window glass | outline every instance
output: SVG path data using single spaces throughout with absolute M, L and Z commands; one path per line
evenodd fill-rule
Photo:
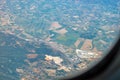
M 120 0 L 0 0 L 0 79 L 3 80 L 57 80 L 58 78 L 62 78 L 79 71 L 82 72 L 89 69 L 93 65 L 104 57 L 110 50 L 116 41 L 120 33 Z

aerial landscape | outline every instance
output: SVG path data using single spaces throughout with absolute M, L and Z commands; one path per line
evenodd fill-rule
M 0 80 L 58 80 L 79 71 L 80 72 L 87 70 L 92 65 L 104 57 L 110 50 L 116 41 L 120 33 L 120 0 L 109 0 L 107 3 L 107 0 L 0 0 Z

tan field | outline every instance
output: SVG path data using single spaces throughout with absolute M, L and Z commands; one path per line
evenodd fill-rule
M 10 23 L 9 19 L 1 18 L 0 21 L 2 26 L 4 26 L 10 24 Z
M 47 72 L 49 76 L 55 76 L 56 72 L 56 70 L 50 69 L 46 69 L 46 73 Z
M 27 58 L 32 59 L 37 57 L 39 55 L 37 54 L 27 54 Z
M 62 35 L 63 35 L 68 32 L 65 28 L 62 29 L 54 31 L 58 33 Z
M 58 23 L 60 22 L 53 22 L 52 24 L 51 22 L 50 30 L 54 30 L 60 28 L 62 26 Z
M 82 47 L 81 46 L 81 50 L 88 50 L 89 51 L 92 47 L 92 40 L 88 39 L 86 39 Z
M 74 44 L 76 48 L 77 48 L 81 41 L 80 40 L 79 38 Z

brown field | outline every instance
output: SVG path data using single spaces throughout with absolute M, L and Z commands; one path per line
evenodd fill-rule
M 4 26 L 10 24 L 10 23 L 9 19 L 1 18 L 0 21 L 2 26 Z
M 80 40 L 79 38 L 74 44 L 76 48 L 77 48 L 81 41 Z
M 81 50 L 90 50 L 92 47 L 92 40 L 88 39 L 86 39 L 82 47 L 81 46 Z
M 39 54 L 27 54 L 27 58 L 30 59 L 36 58 L 38 55 Z
M 68 32 L 65 28 L 62 29 L 54 31 L 58 33 L 62 35 L 63 35 Z
M 60 22 L 52 22 L 50 28 L 50 30 L 54 30 L 60 28 L 62 26 L 58 23 Z

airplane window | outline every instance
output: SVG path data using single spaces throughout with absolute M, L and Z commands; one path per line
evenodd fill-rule
M 0 80 L 56 80 L 62 78 L 68 77 L 77 73 L 77 72 L 82 73 L 93 67 L 97 63 L 105 57 L 112 48 L 118 38 L 120 34 L 120 0 L 0 0 Z

